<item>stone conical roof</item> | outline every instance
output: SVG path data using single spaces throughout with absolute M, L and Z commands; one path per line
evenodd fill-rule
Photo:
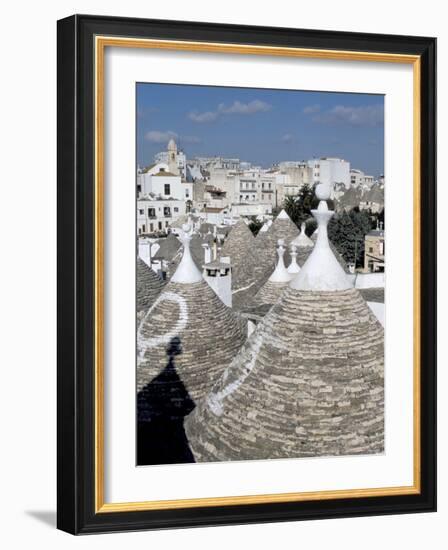
M 159 248 L 152 258 L 157 261 L 163 261 L 166 271 L 167 280 L 169 280 L 175 271 L 179 263 L 182 256 L 181 249 L 182 251 L 182 245 L 178 237 L 171 232 L 167 237 L 158 240 Z
M 139 420 L 143 421 L 151 416 L 151 403 L 145 400 L 145 389 L 167 366 L 172 355 L 169 351 L 176 341 L 176 357 L 174 367 L 189 395 L 195 401 L 209 391 L 213 384 L 244 343 L 246 336 L 246 332 L 244 324 L 231 309 L 224 305 L 218 297 L 202 278 L 189 253 L 189 240 L 184 240 L 184 246 L 186 251 L 172 279 L 146 314 L 139 327 L 137 335 L 138 358 L 137 363 L 137 389 L 139 393 Z M 170 386 L 160 385 L 159 394 L 166 392 L 166 400 L 170 399 Z
M 241 305 L 247 303 L 256 291 L 255 283 L 254 266 L 257 260 L 253 255 L 252 250 L 254 242 L 254 237 L 244 220 L 240 219 L 233 227 L 224 243 L 221 252 L 221 256 L 226 257 L 230 257 L 232 268 L 232 293 L 233 307 L 239 309 Z
M 328 292 L 316 292 L 296 290 L 289 287 L 256 329 L 207 398 L 202 401 L 186 420 L 185 427 L 188 440 L 196 461 L 215 461 L 322 456 L 352 454 L 381 453 L 384 448 L 383 378 L 384 374 L 383 351 L 384 332 L 382 328 L 356 289 Z
M 137 314 L 139 315 L 146 310 L 153 304 L 163 288 L 164 283 L 148 265 L 139 257 L 137 257 L 137 262 L 136 266 L 137 274 L 136 278 L 137 292 L 136 296 L 137 308 Z
M 274 306 L 261 322 L 211 391 L 185 421 L 185 430 L 196 461 L 214 461 L 325 456 L 377 453 L 384 451 L 384 331 L 357 290 L 351 288 L 328 243 L 326 227 L 331 216 L 326 204 L 327 193 L 324 189 L 315 194 L 322 200 L 314 214 L 319 224 L 320 234 L 311 256 Z

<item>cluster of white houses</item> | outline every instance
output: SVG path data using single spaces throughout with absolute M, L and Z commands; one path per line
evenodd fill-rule
M 284 210 L 254 238 L 242 216 L 226 233 L 192 213 L 184 216 L 178 239 L 172 232 L 157 252 L 167 263 L 167 280 L 161 282 L 144 262 L 139 262 L 136 295 L 142 299 L 137 337 L 138 356 L 137 365 L 138 420 L 145 428 L 138 437 L 149 437 L 147 427 L 158 423 L 163 413 L 172 422 L 180 418 L 194 461 L 212 461 L 382 453 L 384 449 L 384 343 L 383 318 L 384 280 L 383 273 L 351 274 L 328 239 L 327 226 L 333 214 L 327 204 L 333 186 L 320 184 L 315 188 L 320 204 L 312 213 L 317 222 L 317 230 L 311 238 L 306 236 L 304 226 L 299 230 Z M 187 409 L 182 407 L 179 380 L 190 401 Z M 151 441 L 147 448 L 167 447 L 167 441 Z M 165 430 L 157 431 L 158 437 L 168 439 L 172 436 Z M 151 174 L 151 181 L 168 177 Z
M 356 191 L 357 203 L 363 208 L 379 211 L 384 203 L 384 178 L 377 180 L 357 169 L 352 169 L 348 161 L 337 158 L 323 158 L 304 161 L 283 161 L 265 170 L 236 158 L 208 157 L 199 157 L 189 160 L 183 151 L 178 150 L 175 140 L 171 139 L 166 150 L 157 154 L 152 165 L 137 170 L 137 233 L 142 236 L 167 232 L 174 221 L 190 212 L 197 214 L 204 221 L 231 225 L 241 216 L 255 216 L 262 220 L 272 218 L 272 209 L 281 207 L 286 197 L 297 195 L 304 184 L 312 186 L 321 183 L 331 186 L 331 199 L 342 200 L 345 193 Z

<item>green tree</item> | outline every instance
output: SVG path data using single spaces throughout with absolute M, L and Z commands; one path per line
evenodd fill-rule
M 252 215 L 251 220 L 248 226 L 249 228 L 252 232 L 255 237 L 259 232 L 262 226 L 263 226 L 263 222 L 258 220 L 257 219 L 254 215 L 253 217 Z
M 314 191 L 309 184 L 304 184 L 297 195 L 291 196 L 287 196 L 284 200 L 283 207 L 291 219 L 298 227 L 310 217 L 314 198 Z
M 328 230 L 329 237 L 339 252 L 347 263 L 355 263 L 356 268 L 362 266 L 364 259 L 364 250 L 365 236 L 373 227 L 373 222 L 368 212 L 364 211 L 360 211 L 357 206 L 348 212 L 345 210 L 341 213 L 334 216 L 329 223 Z

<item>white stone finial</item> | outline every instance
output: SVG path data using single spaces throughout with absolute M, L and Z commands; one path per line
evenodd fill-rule
M 329 210 L 326 202 L 326 198 L 321 198 L 319 205 L 317 210 L 312 210 L 313 215 L 317 221 L 318 225 L 318 237 L 314 248 L 311 254 L 299 272 L 292 280 L 290 286 L 295 289 L 299 290 L 320 291 L 328 291 L 345 290 L 353 287 L 352 283 L 338 262 L 331 249 L 328 238 L 327 227 L 330 220 L 335 212 Z M 328 189 L 319 189 L 319 197 L 329 197 L 328 186 L 324 186 Z M 316 192 L 319 187 L 325 184 L 322 184 L 316 187 Z
M 293 243 L 290 248 L 291 260 L 291 262 L 287 269 L 288 273 L 293 276 L 300 272 L 300 267 L 297 262 L 297 248 Z
M 191 230 L 191 226 L 188 224 L 183 224 L 180 239 L 184 247 L 182 259 L 171 280 L 173 282 L 185 284 L 199 282 L 203 279 L 201 273 L 194 262 L 190 252 Z
M 306 230 L 305 232 L 306 224 L 302 222 L 301 227 L 301 231 L 299 235 L 291 242 L 291 245 L 295 245 L 297 247 L 313 247 L 314 245 L 313 241 L 306 235 Z
M 284 240 L 279 238 L 278 243 L 277 251 L 278 257 L 278 261 L 275 269 L 271 276 L 270 275 L 269 281 L 279 283 L 289 282 L 291 279 L 291 274 L 287 270 L 284 263 L 284 252 L 285 254 Z
M 316 186 L 315 190 L 315 194 L 317 198 L 321 201 L 325 201 L 331 198 L 331 188 L 330 184 L 326 183 L 321 183 Z

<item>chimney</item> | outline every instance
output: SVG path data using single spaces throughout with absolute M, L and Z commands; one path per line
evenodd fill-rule
M 231 266 L 229 257 L 223 257 L 203 266 L 203 277 L 216 294 L 227 307 L 232 307 L 231 276 Z
M 207 243 L 202 244 L 202 246 L 204 250 L 204 264 L 211 262 L 212 258 L 212 251 L 210 247 Z

